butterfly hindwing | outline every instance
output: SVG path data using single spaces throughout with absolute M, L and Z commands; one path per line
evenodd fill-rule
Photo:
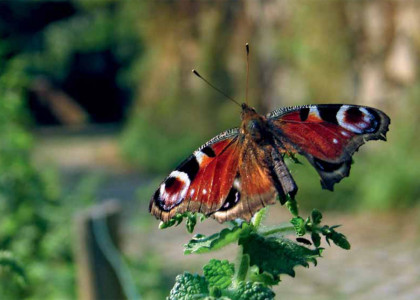
M 331 104 L 324 105 L 312 105 L 279 109 L 267 115 L 269 125 L 275 137 L 286 151 L 297 152 L 305 156 L 321 176 L 321 183 L 323 187 L 332 190 L 334 184 L 349 175 L 352 154 L 367 140 L 384 140 L 390 121 L 389 117 L 379 110 L 373 108 L 353 105 Z
M 270 176 L 268 167 L 265 162 L 266 157 L 263 149 L 250 145 L 251 141 L 246 139 L 241 139 L 240 146 L 241 151 L 239 155 L 239 162 L 234 180 L 228 195 L 223 204 L 212 216 L 220 222 L 222 222 L 239 218 L 249 221 L 256 211 L 267 205 L 275 203 L 275 194 L 276 190 Z

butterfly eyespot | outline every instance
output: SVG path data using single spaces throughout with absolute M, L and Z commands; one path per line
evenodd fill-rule
M 191 182 L 187 174 L 183 172 L 177 171 L 173 171 L 165 181 L 161 185 L 159 189 L 155 192 L 154 196 L 154 200 L 157 205 L 164 211 L 168 211 L 172 209 L 176 206 L 180 204 L 185 197 Z
M 378 121 L 379 117 L 375 111 L 364 107 L 358 107 L 346 105 L 342 105 L 337 114 L 337 120 L 338 124 L 347 130 L 357 134 L 369 133 L 373 133 L 377 131 L 378 127 Z
M 225 201 L 219 211 L 225 211 L 230 209 L 236 205 L 237 205 L 241 198 L 241 195 L 239 191 L 234 187 L 232 187 Z

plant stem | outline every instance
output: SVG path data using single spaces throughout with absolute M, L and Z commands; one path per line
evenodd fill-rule
M 240 257 L 239 264 L 235 278 L 236 283 L 238 283 L 246 280 L 247 275 L 249 267 L 249 255 L 243 253 L 243 247 L 241 247 L 241 250 L 239 254 Z
M 236 283 L 238 283 L 246 280 L 246 279 L 248 272 L 250 260 L 249 255 L 243 253 L 243 246 L 241 246 L 241 250 L 238 254 L 238 260 L 239 264 L 237 268 L 237 273 L 236 271 L 235 279 Z M 252 223 L 254 227 L 255 232 L 256 230 L 260 225 L 264 216 L 265 216 L 267 209 L 263 208 L 254 215 Z

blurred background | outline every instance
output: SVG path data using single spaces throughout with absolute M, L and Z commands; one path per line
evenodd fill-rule
M 15 263 L 0 268 L 0 292 L 5 299 L 73 299 L 78 297 L 80 270 L 76 263 L 80 237 L 77 221 L 92 205 L 114 198 L 122 209 L 118 231 L 121 250 L 133 282 L 131 286 L 144 299 L 164 299 L 172 286 L 176 275 L 186 270 L 200 272 L 200 267 L 211 257 L 235 259 L 235 246 L 208 256 L 184 256 L 182 246 L 191 237 L 183 226 L 158 231 L 159 222 L 148 214 L 148 202 L 161 180 L 193 150 L 223 130 L 240 125 L 239 108 L 191 74 L 193 67 L 233 98 L 243 101 L 245 94 L 246 66 L 245 43 L 250 42 L 250 102 L 262 114 L 279 107 L 315 103 L 349 103 L 373 106 L 386 112 L 392 120 L 387 142 L 371 142 L 356 153 L 350 176 L 337 185 L 334 193 L 320 189 L 318 174 L 307 164 L 290 166 L 300 190 L 297 197 L 303 216 L 314 207 L 323 210 L 326 224 L 340 224 L 352 244 L 351 252 L 328 246 L 317 267 L 299 268 L 295 279 L 285 276 L 275 291 L 279 298 L 308 299 L 420 299 L 420 150 L 420 69 L 420 2 L 416 1 L 170 1 L 0 1 L 0 214 L 0 258 L 20 264 L 26 273 L 26 281 L 19 277 Z M 291 217 L 284 207 L 271 207 L 267 223 L 286 222 Z M 214 233 L 222 227 L 214 221 L 208 220 L 196 228 L 197 233 Z

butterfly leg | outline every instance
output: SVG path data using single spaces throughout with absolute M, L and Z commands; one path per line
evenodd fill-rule
M 297 192 L 298 188 L 285 163 L 281 154 L 278 150 L 273 147 L 270 154 L 271 160 L 269 163 L 269 167 L 272 177 L 274 184 L 279 195 L 280 200 L 281 204 L 285 203 L 287 199 L 287 195 L 294 197 Z

